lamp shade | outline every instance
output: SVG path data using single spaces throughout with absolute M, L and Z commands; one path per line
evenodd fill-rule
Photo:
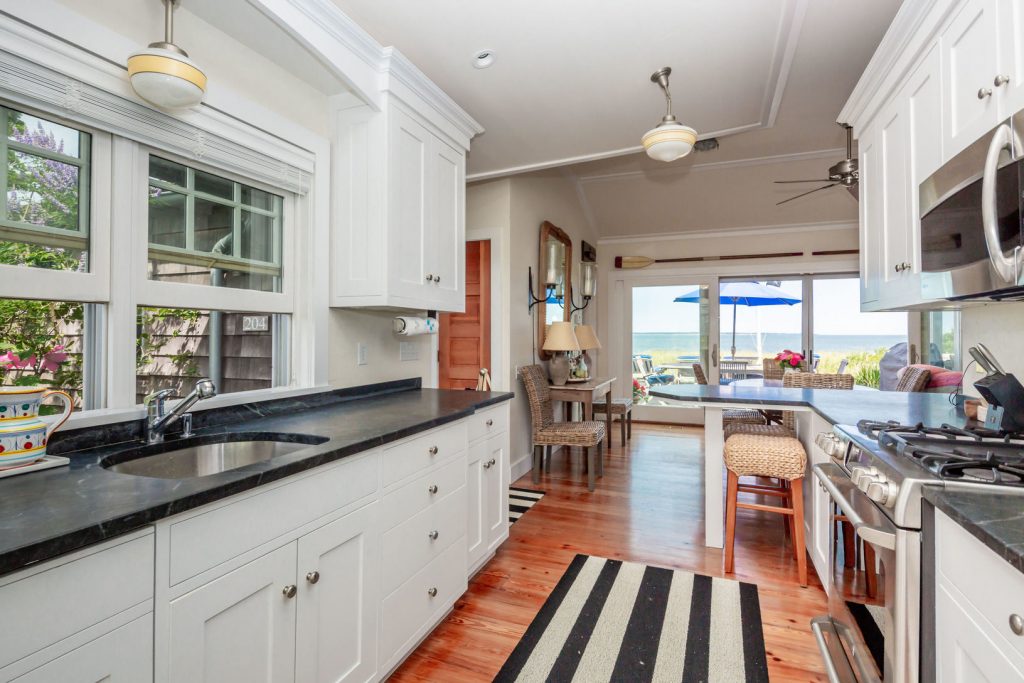
M 588 350 L 601 349 L 602 346 L 591 325 L 585 324 L 581 324 L 576 327 L 575 332 L 579 345 L 582 350 Z
M 182 109 L 196 106 L 202 101 L 208 80 L 202 70 L 190 59 L 179 51 L 151 46 L 130 56 L 127 63 L 128 71 L 132 87 L 141 98 L 159 107 L 167 109 Z
M 697 132 L 693 128 L 674 122 L 664 122 L 644 134 L 641 141 L 649 157 L 658 161 L 670 162 L 688 155 L 692 150 L 697 138 Z
M 548 329 L 546 337 L 542 348 L 546 351 L 580 351 L 581 347 L 573 330 L 573 326 L 571 322 L 563 321 L 552 322 Z

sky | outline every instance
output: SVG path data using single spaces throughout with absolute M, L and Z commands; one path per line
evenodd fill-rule
M 860 313 L 858 278 L 816 279 L 813 283 L 815 334 L 828 335 L 872 334 L 885 335 L 907 334 L 907 313 Z M 695 286 L 661 286 L 657 287 L 634 287 L 633 292 L 633 332 L 696 332 L 699 328 L 699 305 L 690 303 L 677 303 L 673 301 L 675 297 L 692 292 Z M 738 332 L 800 333 L 801 329 L 802 303 L 789 306 L 736 307 L 736 328 Z M 732 332 L 732 305 L 722 304 L 720 327 L 722 333 Z M 801 280 L 782 281 L 780 287 L 794 298 L 802 299 Z

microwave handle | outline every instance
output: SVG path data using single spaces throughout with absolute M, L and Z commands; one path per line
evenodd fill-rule
M 999 238 L 996 189 L 996 175 L 1000 153 L 1004 150 L 1012 151 L 1012 131 L 1008 125 L 1004 124 L 998 127 L 994 133 L 987 152 L 983 173 L 981 206 L 985 240 L 991 264 L 1001 279 L 1016 285 L 1018 279 L 1016 258 L 1009 258 L 1004 255 Z

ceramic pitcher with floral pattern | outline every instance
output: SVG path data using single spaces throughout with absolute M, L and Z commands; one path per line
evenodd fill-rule
M 46 455 L 46 446 L 52 433 L 67 420 L 73 410 L 73 401 L 66 392 L 50 390 L 43 386 L 0 386 L 0 469 L 24 465 L 40 459 Z M 38 416 L 42 401 L 49 396 L 57 396 L 65 405 L 61 415 L 44 419 Z

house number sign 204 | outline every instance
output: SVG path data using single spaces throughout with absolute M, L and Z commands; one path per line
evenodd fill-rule
M 242 332 L 265 332 L 269 330 L 269 316 L 242 316 Z

